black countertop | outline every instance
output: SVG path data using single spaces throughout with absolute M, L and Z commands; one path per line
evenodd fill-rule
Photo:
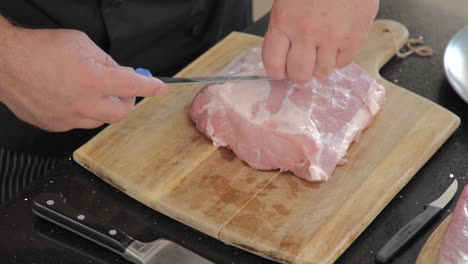
M 45 191 L 54 191 L 63 193 L 70 205 L 88 212 L 92 212 L 103 221 L 124 230 L 136 239 L 147 241 L 162 237 L 172 240 L 217 263 L 273 263 L 273 262 L 227 245 L 173 220 L 139 203 L 113 188 L 79 166 L 70 159 L 62 161 L 48 176 L 37 181 L 27 190 L 0 208 L 0 263 L 127 263 L 124 259 L 71 233 L 35 217 L 31 211 L 31 197 Z M 444 75 L 442 61 L 444 49 L 451 36 L 468 23 L 468 0 L 382 0 L 378 17 L 397 20 L 407 26 L 412 37 L 423 37 L 426 43 L 434 49 L 435 54 L 430 59 L 412 56 L 403 60 L 394 57 L 381 71 L 383 77 L 424 97 L 445 107 L 459 116 L 462 120 L 460 127 L 344 253 L 336 263 L 374 263 L 375 252 L 401 227 L 424 209 L 423 205 L 432 201 L 446 189 L 453 179 L 450 175 L 459 180 L 460 186 L 455 200 L 468 179 L 468 125 L 464 122 L 468 117 L 468 105 L 453 92 Z M 391 263 L 413 263 L 429 235 L 454 207 L 456 202 L 452 202 L 438 219 L 399 256 Z M 246 32 L 262 35 L 265 31 L 268 17 L 249 27 Z M 85 137 L 74 141 L 74 147 L 92 134 L 88 133 Z M 67 143 L 64 136 L 60 141 Z M 48 134 L 48 140 L 54 137 Z

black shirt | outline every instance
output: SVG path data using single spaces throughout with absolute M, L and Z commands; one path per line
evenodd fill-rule
M 0 0 L 0 13 L 15 23 L 25 27 L 36 28 L 66 28 L 75 29 L 85 32 L 99 46 L 113 57 L 119 64 L 132 67 L 145 67 L 158 75 L 172 75 L 230 32 L 243 30 L 252 20 L 252 5 L 251 0 Z

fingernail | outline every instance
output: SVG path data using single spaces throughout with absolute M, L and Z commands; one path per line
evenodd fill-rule
M 158 96 L 164 94 L 166 90 L 166 86 L 160 86 L 157 90 L 156 88 L 154 95 L 155 93 L 155 96 Z

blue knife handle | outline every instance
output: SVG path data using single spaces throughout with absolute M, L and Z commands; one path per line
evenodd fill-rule
M 150 71 L 146 69 L 142 68 L 139 68 L 135 69 L 135 72 L 142 75 L 150 77 L 152 77 L 152 75 Z
M 390 260 L 422 230 L 443 210 L 440 208 L 428 205 L 424 211 L 413 219 L 399 230 L 378 252 L 376 255 L 376 260 L 380 263 L 386 263 Z

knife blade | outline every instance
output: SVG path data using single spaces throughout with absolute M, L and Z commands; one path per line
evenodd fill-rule
M 155 77 L 167 84 L 179 84 L 202 83 L 216 83 L 220 82 L 239 81 L 244 81 L 267 80 L 273 80 L 267 76 L 208 76 L 204 77 Z M 153 76 L 149 70 L 142 68 L 137 68 L 135 71 L 140 74 L 146 76 Z
M 170 264 L 174 263 L 185 264 L 213 264 L 212 262 L 177 244 L 169 240 L 160 238 L 149 242 L 142 242 L 132 238 L 119 229 L 106 224 L 102 223 L 89 212 L 84 212 L 76 209 L 68 205 L 65 198 L 60 193 L 41 193 L 32 200 L 32 211 L 38 216 L 77 234 L 120 255 L 133 263 L 140 264 Z
M 414 218 L 399 230 L 376 254 L 376 261 L 380 263 L 386 263 L 392 259 L 397 253 L 423 230 L 436 216 L 440 214 L 445 206 L 451 201 L 458 189 L 458 183 L 456 178 L 452 183 L 440 197 L 429 204 L 425 206 L 425 210 Z

